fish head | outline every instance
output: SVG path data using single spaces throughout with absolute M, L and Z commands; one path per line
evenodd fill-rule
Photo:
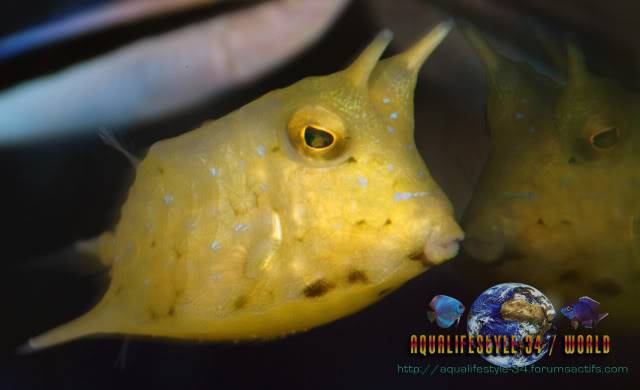
M 306 292 L 303 296 L 318 297 L 352 289 L 354 285 L 367 286 L 372 292 L 365 300 L 375 299 L 377 293 L 396 287 L 428 268 L 456 255 L 463 232 L 454 219 L 452 206 L 445 194 L 430 175 L 427 167 L 417 150 L 413 136 L 413 92 L 421 65 L 447 34 L 451 26 L 443 23 L 405 52 L 384 60 L 378 59 L 391 39 L 390 32 L 382 32 L 347 69 L 330 75 L 305 79 L 283 90 L 276 91 L 273 115 L 277 116 L 275 130 L 284 159 L 277 160 L 278 168 L 271 171 L 273 186 L 279 189 L 271 201 L 281 218 L 283 237 L 281 249 L 276 255 L 303 285 L 296 287 Z
M 568 51 L 568 77 L 566 81 L 556 81 L 545 76 L 527 64 L 513 62 L 496 52 L 476 34 L 471 41 L 483 62 L 488 76 L 487 119 L 492 139 L 492 149 L 471 201 L 461 221 L 466 234 L 464 250 L 483 263 L 493 281 L 514 279 L 544 288 L 554 299 L 565 300 L 587 293 L 608 297 L 607 304 L 617 302 L 616 295 L 623 292 L 638 297 L 637 280 L 640 263 L 637 195 L 640 182 L 638 150 L 639 115 L 631 107 L 638 107 L 638 95 L 628 91 L 612 80 L 594 76 L 586 67 L 579 52 L 571 45 Z
M 587 68 L 581 51 L 571 43 L 568 48 L 568 79 L 558 98 L 554 115 L 554 120 L 558 135 L 562 141 L 564 149 L 569 151 L 577 163 L 585 164 L 596 169 L 617 169 L 630 163 L 629 159 L 634 155 L 634 144 L 637 145 L 637 127 L 640 123 L 640 116 L 637 112 L 640 97 L 624 88 L 618 83 L 610 79 L 593 75 Z M 635 158 L 633 162 L 637 163 L 640 159 Z
M 569 319 L 571 319 L 575 318 L 574 308 L 572 304 L 570 304 L 562 307 L 560 310 L 563 315 Z

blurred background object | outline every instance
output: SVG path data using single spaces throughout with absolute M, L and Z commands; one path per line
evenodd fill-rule
M 83 131 L 95 132 L 101 128 L 120 129 L 162 117 L 193 105 L 233 87 L 249 82 L 282 63 L 315 41 L 337 17 L 347 1 L 343 0 L 316 1 L 312 0 L 294 1 L 271 1 L 258 4 L 156 36 L 146 38 L 54 73 L 18 84 L 0 93 L 0 143 L 16 143 Z M 130 21 L 134 10 L 113 13 L 113 8 L 103 7 L 83 17 L 112 23 Z M 146 10 L 137 10 L 140 17 L 168 11 L 156 5 Z M 84 30 L 77 29 L 76 34 L 88 30 L 87 20 L 77 17 Z

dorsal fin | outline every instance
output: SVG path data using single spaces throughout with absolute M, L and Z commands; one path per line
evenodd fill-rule
M 593 299 L 587 296 L 580 297 L 578 301 L 588 305 L 591 309 L 595 310 L 600 304 L 600 303 Z

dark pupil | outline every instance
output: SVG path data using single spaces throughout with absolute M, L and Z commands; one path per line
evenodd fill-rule
M 305 128 L 304 136 L 305 142 L 309 147 L 321 149 L 327 147 L 333 144 L 334 140 L 333 135 L 326 131 L 312 127 L 313 126 L 309 126 Z
M 601 132 L 597 134 L 592 137 L 592 145 L 597 148 L 602 149 L 608 149 L 616 145 L 618 141 L 618 133 L 616 128 L 611 128 Z

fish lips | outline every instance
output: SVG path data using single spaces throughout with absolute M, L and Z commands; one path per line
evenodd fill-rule
M 456 224 L 455 227 L 444 230 L 435 230 L 428 234 L 424 245 L 422 261 L 427 265 L 436 265 L 454 257 L 458 254 L 461 242 L 464 238 L 464 233 Z

